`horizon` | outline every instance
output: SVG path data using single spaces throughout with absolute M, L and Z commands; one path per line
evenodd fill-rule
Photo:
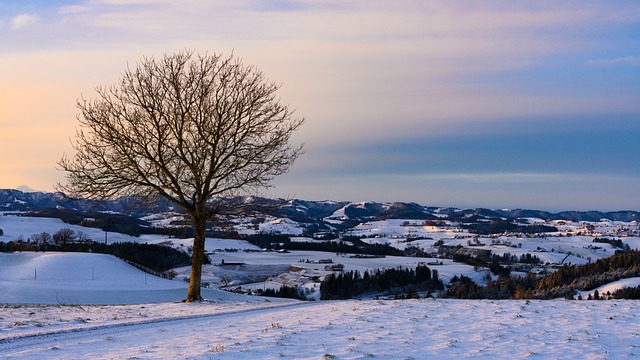
M 307 121 L 292 139 L 294 144 L 305 143 L 306 151 L 287 173 L 273 180 L 274 189 L 265 189 L 263 196 L 312 200 L 406 202 L 461 208 L 560 209 L 608 211 L 640 210 L 640 162 L 638 158 L 640 131 L 640 4 L 634 1 L 584 1 L 523 3 L 499 0 L 485 2 L 397 1 L 356 1 L 348 3 L 334 1 L 220 2 L 189 0 L 176 3 L 162 0 L 41 0 L 0 3 L 0 142 L 0 188 L 16 188 L 24 184 L 50 193 L 65 176 L 55 165 L 65 153 L 71 153 L 77 123 L 76 99 L 95 97 L 95 86 L 115 84 L 127 66 L 132 67 L 145 56 L 158 56 L 187 48 L 202 52 L 232 54 L 263 71 L 268 79 L 282 85 L 277 95 Z
M 461 207 L 449 205 L 427 204 L 414 201 L 385 201 L 363 200 L 356 201 L 345 199 L 327 199 L 283 198 L 260 195 L 252 195 L 249 194 L 240 196 L 250 196 L 263 197 L 267 199 L 281 199 L 291 201 L 296 200 L 314 202 L 329 202 L 354 204 L 365 203 L 378 203 L 382 204 L 401 203 L 415 203 L 421 206 L 428 207 L 433 207 L 442 209 L 473 210 L 486 209 L 494 211 L 508 211 L 525 210 L 547 212 L 553 214 L 557 214 L 565 212 L 599 212 L 604 213 L 627 212 L 636 212 L 640 213 L 640 211 L 632 209 L 571 209 L 567 208 L 557 209 L 546 209 L 526 207 L 504 208 L 495 208 L 483 206 L 471 207 Z M 0 188 L 0 190 L 14 190 L 26 193 L 39 193 L 50 194 L 57 193 L 60 191 L 43 191 L 34 189 L 26 185 L 23 185 L 13 189 L 5 188 Z

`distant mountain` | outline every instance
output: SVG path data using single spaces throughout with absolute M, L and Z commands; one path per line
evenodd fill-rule
M 35 190 L 26 185 L 22 185 L 18 187 L 15 189 L 24 192 L 37 192 L 37 190 Z
M 10 212 L 11 211 L 40 211 L 46 209 L 58 209 L 73 210 L 81 212 L 114 212 L 137 216 L 142 216 L 154 213 L 174 210 L 171 204 L 165 201 L 159 200 L 155 204 L 142 206 L 136 202 L 133 198 L 127 197 L 120 198 L 103 202 L 95 200 L 81 199 L 71 198 L 59 192 L 25 192 L 13 189 L 0 189 L 0 211 Z
M 596 221 L 603 219 L 614 221 L 640 221 L 640 213 L 635 211 L 618 211 L 610 212 L 588 211 L 566 211 L 555 213 L 545 211 L 524 209 L 504 210 L 480 208 L 476 209 L 462 209 L 429 207 L 414 203 L 397 202 L 391 203 L 331 201 L 309 201 L 296 199 L 288 201 L 264 198 L 247 197 L 234 200 L 231 204 L 247 203 L 260 204 L 255 208 L 262 209 L 263 215 L 288 218 L 300 223 L 323 223 L 326 218 L 333 219 L 332 224 L 339 227 L 339 222 L 344 220 L 345 226 L 364 221 L 371 221 L 389 219 L 417 219 L 430 220 L 447 218 L 453 221 L 472 222 L 491 220 L 512 220 L 524 218 L 538 218 L 547 220 Z M 37 192 L 27 192 L 10 189 L 0 189 L 0 212 L 32 212 L 55 217 L 72 216 L 81 217 L 87 214 L 108 213 L 138 219 L 153 214 L 182 212 L 167 201 L 161 199 L 150 205 L 141 205 L 132 198 L 121 198 L 103 202 L 92 200 L 70 198 L 61 193 Z
M 515 210 L 496 210 L 495 212 L 509 219 L 516 218 L 535 218 L 557 220 L 588 221 L 595 222 L 605 219 L 612 221 L 621 221 L 625 222 L 640 221 L 640 213 L 635 211 L 617 211 L 611 212 L 589 211 L 566 211 L 555 213 L 537 210 L 529 210 L 517 209 Z
M 31 192 L 24 192 L 19 190 L 9 189 L 0 189 L 0 211 L 23 211 L 36 210 L 54 207 L 64 203 L 64 196 L 59 193 Z
M 294 199 L 278 207 L 274 210 L 273 215 L 280 217 L 286 217 L 297 221 L 309 218 L 318 219 L 323 219 L 330 216 L 338 210 L 350 204 L 349 202 L 323 201 L 310 201 Z

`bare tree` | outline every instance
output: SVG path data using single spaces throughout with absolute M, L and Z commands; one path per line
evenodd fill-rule
M 62 251 L 65 251 L 66 247 L 66 245 L 74 241 L 75 241 L 75 232 L 71 229 L 67 228 L 63 228 L 54 233 L 53 236 L 53 240 L 55 244 L 61 247 Z
M 133 69 L 127 68 L 117 85 L 97 88 L 97 99 L 78 101 L 80 127 L 77 131 L 73 158 L 63 156 L 58 166 L 67 173 L 67 184 L 58 187 L 65 192 L 86 197 L 103 199 L 134 194 L 149 198 L 160 195 L 184 209 L 193 223 L 195 230 L 192 264 L 187 302 L 201 300 L 201 277 L 207 220 L 223 211 L 221 199 L 269 186 L 275 176 L 285 173 L 303 151 L 302 146 L 296 147 L 289 144 L 290 137 L 304 122 L 304 118 L 295 118 L 292 111 L 276 99 L 277 84 L 267 81 L 263 73 L 253 66 L 246 66 L 235 56 L 201 55 L 187 50 L 157 59 L 145 58 Z
M 35 247 L 35 251 L 38 251 L 40 248 L 44 252 L 46 248 L 47 244 L 48 244 L 52 241 L 52 237 L 50 233 L 46 232 L 42 232 L 40 233 L 31 235 L 30 238 L 31 242 L 33 242 Z
M 87 244 L 92 242 L 93 241 L 90 236 L 82 231 L 77 231 L 75 235 L 76 242 L 83 244 Z
M 16 241 L 18 244 L 18 251 L 21 252 L 23 251 L 25 242 L 24 236 L 21 233 L 16 240 Z

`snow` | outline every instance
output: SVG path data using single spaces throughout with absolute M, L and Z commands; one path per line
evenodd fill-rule
M 265 233 L 275 233 L 295 235 L 299 236 L 303 234 L 304 229 L 300 227 L 298 223 L 287 218 L 278 218 L 270 220 L 265 223 L 259 225 L 259 231 Z
M 632 248 L 640 248 L 640 238 L 632 235 L 621 237 L 626 229 L 636 229 L 638 224 L 604 221 L 593 223 L 564 221 L 549 223 L 559 227 L 559 232 L 530 236 L 512 234 L 477 236 L 449 221 L 442 221 L 440 225 L 420 220 L 389 219 L 382 221 L 365 222 L 351 229 L 348 234 L 367 237 L 363 241 L 390 245 L 402 250 L 410 246 L 418 247 L 427 253 L 434 254 L 439 250 L 434 245 L 438 240 L 449 246 L 469 246 L 468 242 L 477 240 L 481 244 L 473 248 L 489 250 L 498 255 L 508 253 L 517 256 L 529 253 L 539 257 L 543 264 L 551 264 L 547 269 L 553 271 L 553 264 L 583 264 L 613 255 L 616 249 L 608 243 L 592 243 L 594 236 L 619 237 Z M 208 238 L 204 247 L 213 265 L 205 265 L 203 269 L 203 281 L 213 288 L 241 285 L 245 288 L 278 288 L 283 284 L 309 287 L 308 273 L 322 274 L 325 265 L 312 264 L 322 259 L 330 259 L 336 264 L 343 264 L 346 271 L 356 270 L 361 271 L 397 267 L 414 267 L 420 262 L 434 262 L 433 258 L 413 258 L 388 256 L 380 259 L 354 259 L 347 256 L 321 252 L 303 251 L 293 251 L 289 253 L 261 252 L 259 248 L 245 241 L 215 238 Z M 0 241 L 12 241 L 21 236 L 26 240 L 30 236 L 44 231 L 52 234 L 64 227 L 87 234 L 90 238 L 102 241 L 104 234 L 101 230 L 66 224 L 57 219 L 4 216 L 0 216 L 0 228 L 4 229 L 4 235 L 0 237 Z M 108 243 L 128 241 L 167 245 L 189 253 L 193 244 L 193 238 L 177 239 L 162 235 L 144 235 L 136 237 L 115 233 L 108 233 Z M 442 265 L 434 267 L 439 273 L 440 278 L 446 283 L 455 275 L 465 275 L 484 285 L 488 270 L 476 271 L 469 265 L 444 260 Z M 255 225 L 257 229 L 269 232 L 299 234 L 303 227 L 288 219 L 268 218 Z M 174 268 L 178 280 L 189 278 L 190 268 Z M 248 265 L 232 268 L 215 266 L 223 261 Z M 285 270 L 291 265 L 306 268 L 306 273 Z M 251 218 L 237 220 L 240 224 L 251 224 Z M 294 237 L 292 241 L 314 241 L 309 238 Z M 528 218 L 529 223 L 542 223 L 542 219 Z M 172 291 L 164 290 L 171 293 L 167 299 L 180 298 Z M 256 230 L 246 229 L 251 234 Z M 291 281 L 297 277 L 299 281 Z
M 269 216 L 257 223 L 255 221 L 260 219 L 248 217 L 240 217 L 235 219 L 234 224 L 235 222 L 234 229 L 240 234 L 250 235 L 258 233 L 275 234 L 282 234 L 299 236 L 303 234 L 305 230 L 301 224 L 288 218 L 280 218 Z
M 297 303 L 293 302 L 281 303 L 234 301 L 217 301 L 194 304 L 171 303 L 121 306 L 35 306 L 7 307 L 0 309 L 0 357 L 9 359 L 80 358 L 164 359 L 170 358 L 207 359 L 361 359 L 365 358 L 388 359 L 464 358 L 509 359 L 519 358 L 606 359 L 626 358 L 640 355 L 638 343 L 638 301 L 473 301 L 421 299 L 396 301 L 342 301 Z
M 342 223 L 344 221 L 349 219 L 345 212 L 346 208 L 354 204 L 348 204 L 343 207 L 337 210 L 331 215 L 325 218 L 324 217 L 324 221 L 329 223 L 338 224 Z
M 20 237 L 26 240 L 32 235 L 46 232 L 53 234 L 63 228 L 68 228 L 76 232 L 81 231 L 90 238 L 96 241 L 103 241 L 105 238 L 105 232 L 99 229 L 91 228 L 68 224 L 59 219 L 34 217 L 10 216 L 0 216 L 0 228 L 3 229 L 4 234 L 0 237 L 0 241 L 5 242 L 14 241 Z M 108 232 L 107 237 L 107 243 L 122 242 L 140 242 L 144 239 L 119 233 L 114 233 Z M 144 238 L 149 239 L 160 239 L 165 237 L 161 235 L 146 235 Z
M 188 284 L 179 278 L 168 280 L 146 274 L 110 255 L 50 252 L 0 254 L 0 358 L 13 359 L 121 358 L 154 359 L 178 358 L 199 359 L 360 359 L 365 358 L 388 359 L 459 358 L 510 359 L 516 358 L 613 359 L 639 356 L 640 302 L 619 300 L 593 301 L 509 301 L 429 299 L 398 300 L 301 301 L 248 296 L 211 289 L 202 289 L 206 301 L 199 303 L 182 303 Z M 402 266 L 412 267 L 434 259 L 397 257 L 358 259 L 336 254 L 310 251 L 293 251 L 289 253 L 261 252 L 254 246 L 242 241 L 223 239 L 207 239 L 206 247 L 213 262 L 241 262 L 247 265 L 231 267 L 208 265 L 204 267 L 203 280 L 236 279 L 264 274 L 272 279 L 243 285 L 247 287 L 277 287 L 286 282 L 299 283 L 305 275 L 319 275 L 325 267 L 317 261 L 328 259 L 345 265 L 345 270 L 364 270 Z M 600 250 L 590 249 L 591 236 L 572 236 L 533 238 L 495 237 L 502 244 L 491 244 L 489 238 L 480 238 L 484 248 L 516 254 L 533 251 L 540 245 L 549 251 L 535 253 L 546 261 L 557 262 L 569 253 L 591 255 L 594 259 L 612 255 L 614 249 L 603 243 Z M 412 229 L 434 238 L 408 243 L 428 247 L 439 238 L 447 244 L 466 244 L 469 238 L 455 238 L 462 234 L 446 228 L 407 226 L 395 220 L 361 226 L 360 230 L 381 236 L 370 241 L 386 241 L 395 246 L 405 245 L 402 231 Z M 65 226 L 99 238 L 105 234 L 98 230 L 72 226 L 53 219 L 0 216 L 0 227 L 6 232 L 0 241 L 9 241 L 44 231 L 52 233 Z M 442 265 L 432 266 L 446 283 L 451 276 L 463 273 L 481 282 L 483 273 L 468 265 L 438 258 Z M 109 234 L 111 241 L 169 242 L 177 248 L 189 248 L 193 239 L 171 239 L 155 235 L 134 238 L 119 234 Z M 601 294 L 626 286 L 638 286 L 640 278 L 622 280 L 597 288 Z M 636 249 L 640 243 L 636 236 L 623 240 Z M 596 231 L 614 230 L 619 224 L 603 224 Z M 575 233 L 581 224 L 569 224 L 565 230 Z M 503 245 L 508 242 L 523 242 L 521 247 Z M 583 261 L 582 255 L 569 257 L 570 261 Z M 294 264 L 298 271 L 280 272 Z M 188 273 L 188 268 L 177 270 Z
M 601 286 L 597 288 L 590 291 L 580 291 L 579 294 L 585 299 L 587 299 L 589 295 L 593 296 L 596 290 L 602 295 L 610 293 L 612 294 L 616 291 L 623 288 L 632 288 L 640 286 L 640 277 L 634 277 L 632 278 L 627 278 L 612 282 Z
M 482 245 L 473 248 L 490 250 L 495 254 L 500 255 L 507 253 L 518 256 L 528 253 L 536 255 L 545 263 L 556 263 L 583 264 L 613 255 L 617 249 L 607 243 L 593 243 L 594 237 L 618 238 L 632 249 L 640 248 L 637 225 L 632 223 L 604 221 L 594 223 L 562 221 L 547 222 L 541 219 L 527 218 L 528 223 L 552 225 L 558 228 L 559 232 L 529 235 L 519 234 L 481 235 L 473 234 L 449 221 L 443 221 L 444 225 L 434 226 L 422 220 L 394 219 L 361 223 L 348 231 L 348 235 L 364 237 L 363 241 L 371 243 L 386 244 L 402 250 L 409 246 L 417 247 L 427 252 L 437 251 L 433 246 L 437 240 L 448 246 L 468 246 L 468 242 L 477 238 Z
M 376 258 L 355 258 L 348 254 L 339 254 L 315 251 L 291 251 L 286 253 L 270 252 L 249 252 L 239 251 L 237 252 L 216 252 L 208 256 L 213 264 L 220 264 L 223 260 L 227 263 L 242 263 L 255 266 L 268 266 L 283 265 L 287 267 L 292 266 L 304 268 L 310 271 L 324 271 L 325 264 L 318 261 L 323 260 L 330 260 L 334 264 L 344 264 L 344 271 L 358 271 L 362 274 L 365 270 L 372 271 L 377 269 L 402 268 L 414 268 L 420 263 L 440 261 L 443 265 L 430 267 L 439 271 L 439 277 L 447 283 L 452 276 L 463 274 L 483 284 L 483 273 L 476 272 L 472 266 L 446 259 L 422 258 L 391 256 Z M 220 277 L 220 267 L 206 264 L 203 268 L 203 278 L 216 283 L 216 277 Z M 177 269 L 178 274 L 182 276 L 187 275 L 188 268 Z M 250 268 L 243 271 L 250 272 L 255 271 L 255 268 Z M 242 275 L 243 268 L 240 266 L 238 275 Z M 307 283 L 302 278 L 299 284 Z M 279 288 L 284 282 L 274 287 Z M 262 283 L 255 286 L 264 287 Z M 231 276 L 227 271 L 226 276 Z M 279 274 L 271 274 L 275 277 Z
M 625 288 L 631 288 L 640 286 L 640 277 L 633 278 L 628 278 L 619 280 L 602 286 L 596 289 L 601 293 L 605 293 L 610 292 L 612 293 L 620 289 Z
M 130 304 L 150 302 L 177 301 L 185 298 L 188 284 L 183 281 L 165 279 L 147 274 L 111 255 L 82 253 L 58 253 L 54 252 L 38 253 L 23 252 L 10 254 L 0 253 L 0 303 L 19 304 Z M 211 293 L 215 296 L 221 296 L 219 290 L 203 289 L 206 294 Z M 227 297 L 233 294 L 222 293 Z
M 431 299 L 393 301 L 377 300 L 321 301 L 309 302 L 246 296 L 203 288 L 206 302 L 189 304 L 176 301 L 186 295 L 186 283 L 161 279 L 147 275 L 111 256 L 96 254 L 61 253 L 14 253 L 0 256 L 0 308 L 0 357 L 9 359 L 118 358 L 158 359 L 173 358 L 206 359 L 290 358 L 297 359 L 347 359 L 496 358 L 508 359 L 529 357 L 575 359 L 623 358 L 640 355 L 638 332 L 640 303 L 636 301 L 474 301 Z M 173 300 L 164 300 L 165 292 L 173 291 L 178 297 Z M 63 300 L 52 298 L 54 292 L 63 295 Z M 89 302 L 72 295 L 85 294 Z

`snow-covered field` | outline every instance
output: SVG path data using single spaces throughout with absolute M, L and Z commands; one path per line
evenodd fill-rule
M 384 258 L 364 259 L 352 258 L 347 255 L 314 251 L 292 251 L 287 253 L 261 252 L 259 248 L 244 241 L 230 239 L 208 238 L 204 247 L 213 264 L 220 264 L 223 260 L 227 263 L 244 263 L 246 267 L 222 267 L 208 264 L 203 267 L 203 281 L 214 287 L 225 285 L 248 284 L 254 278 L 264 278 L 258 282 L 247 286 L 251 288 L 264 287 L 278 288 L 284 284 L 313 287 L 305 277 L 324 270 L 326 264 L 318 264 L 319 260 L 330 260 L 335 264 L 343 264 L 346 271 L 356 270 L 362 272 L 369 270 L 400 267 L 416 267 L 419 262 L 435 261 L 436 259 L 389 256 Z M 4 229 L 4 235 L 0 237 L 0 241 L 9 242 L 21 236 L 26 240 L 32 235 L 43 232 L 54 233 L 62 228 L 69 228 L 74 231 L 86 234 L 93 239 L 104 239 L 102 230 L 66 224 L 58 219 L 9 216 L 0 216 L 0 228 Z M 176 239 L 161 235 L 144 235 L 137 237 L 116 233 L 108 233 L 108 243 L 119 242 L 144 242 L 154 244 L 161 243 L 185 251 L 193 245 L 193 239 Z M 437 270 L 445 283 L 453 276 L 462 274 L 481 282 L 485 273 L 475 272 L 472 266 L 443 259 L 438 259 L 444 265 L 432 267 Z M 79 277 L 88 280 L 100 271 L 95 265 L 89 264 L 72 270 Z M 36 263 L 27 265 L 25 273 L 19 276 L 26 279 L 43 276 L 45 270 L 39 269 Z M 178 280 L 189 277 L 190 267 L 175 269 Z M 176 291 L 165 288 L 169 300 L 177 300 Z M 300 272 L 288 273 L 290 265 L 305 269 Z M 52 291 L 49 297 L 55 302 L 61 295 Z M 135 281 L 144 285 L 144 274 L 140 274 Z M 187 286 L 185 282 L 179 283 L 171 282 L 170 287 Z M 0 294 L 0 304 L 4 295 Z M 3 265 L 0 261 L 0 270 Z M 231 249 L 235 251 L 225 251 Z
M 474 249 L 490 250 L 497 255 L 508 253 L 518 256 L 528 253 L 536 255 L 544 263 L 554 263 L 583 264 L 613 255 L 617 249 L 609 244 L 593 243 L 595 237 L 620 239 L 632 249 L 640 248 L 640 237 L 637 236 L 638 226 L 636 222 L 628 223 L 603 220 L 595 223 L 558 221 L 546 222 L 540 219 L 526 219 L 532 224 L 541 224 L 558 227 L 558 232 L 530 235 L 519 234 L 499 235 L 482 235 L 472 234 L 449 221 L 447 226 L 424 226 L 420 220 L 389 219 L 362 223 L 350 230 L 347 234 L 362 237 L 370 237 L 364 241 L 389 245 L 401 249 L 411 245 L 428 251 L 436 241 L 441 241 L 444 245 L 469 247 L 471 242 Z M 634 231 L 621 231 L 630 229 Z
M 638 302 L 628 301 L 463 301 L 430 299 L 426 300 L 313 302 L 292 305 L 216 300 L 211 303 L 190 304 L 170 303 L 129 306 L 84 306 L 6 307 L 1 309 L 0 356 L 4 358 L 44 359 L 92 358 L 125 359 L 358 359 L 368 358 L 387 359 L 442 359 L 465 358 L 506 359 L 530 358 L 553 359 L 618 359 L 640 356 Z
M 0 292 L 5 293 L 19 288 L 32 305 L 21 305 L 4 296 L 0 306 L 0 357 L 11 359 L 57 359 L 80 358 L 125 359 L 273 359 L 280 358 L 303 359 L 355 359 L 496 358 L 615 359 L 640 356 L 640 303 L 635 301 L 470 301 L 431 299 L 393 301 L 369 300 L 306 302 L 237 295 L 213 290 L 205 292 L 206 302 L 188 304 L 162 299 L 163 291 L 174 289 L 186 294 L 184 284 L 156 278 L 144 274 L 112 257 L 99 254 L 15 253 L 1 255 Z M 128 299 L 129 305 L 85 305 L 71 299 L 47 305 L 33 305 L 50 303 L 46 288 L 84 293 L 96 303 L 105 303 L 105 294 L 112 290 L 121 299 Z M 91 279 L 87 269 L 89 265 L 95 269 Z M 35 265 L 39 268 L 37 278 L 32 272 Z
M 206 302 L 188 304 L 178 301 L 186 297 L 187 283 L 180 279 L 188 274 L 188 268 L 180 269 L 174 281 L 148 275 L 112 256 L 97 254 L 24 252 L 0 255 L 0 358 L 39 359 L 95 358 L 102 359 L 354 359 L 369 358 L 390 359 L 461 358 L 616 359 L 640 356 L 640 303 L 636 301 L 471 301 L 432 299 L 392 301 L 378 300 L 322 301 L 307 302 L 240 295 L 213 289 L 202 289 Z M 293 251 L 289 253 L 263 252 L 246 242 L 226 239 L 208 239 L 206 248 L 213 263 L 242 263 L 242 266 L 205 266 L 203 279 L 218 287 L 222 283 L 274 272 L 266 282 L 242 285 L 246 287 L 277 287 L 289 281 L 298 284 L 309 276 L 323 271 L 325 265 L 320 260 L 343 264 L 346 270 L 363 270 L 401 266 L 409 268 L 434 259 L 395 257 L 359 259 L 339 254 L 308 251 Z M 536 253 L 547 261 L 559 261 L 570 251 L 574 254 L 569 260 L 581 262 L 589 255 L 595 259 L 611 255 L 614 250 L 607 244 L 599 244 L 599 249 L 590 248 L 592 237 L 576 234 L 580 224 L 561 229 L 575 234 L 570 236 L 515 239 L 511 237 L 480 238 L 484 248 L 516 254 L 533 251 L 542 246 L 548 251 Z M 356 230 L 376 235 L 368 241 L 389 243 L 399 247 L 406 246 L 407 234 L 428 237 L 411 244 L 428 248 L 437 240 L 464 245 L 470 240 L 466 232 L 408 225 L 393 221 L 387 222 L 364 224 Z M 1 242 L 41 232 L 53 233 L 64 226 L 83 232 L 96 240 L 105 237 L 100 230 L 71 226 L 58 220 L 0 216 Z M 483 272 L 476 272 L 471 266 L 437 258 L 443 265 L 433 265 L 445 282 L 453 275 L 462 274 L 482 280 Z M 189 249 L 192 240 L 153 235 L 136 238 L 120 234 L 109 234 L 109 241 L 139 241 L 170 244 L 179 249 Z M 624 279 L 598 288 L 600 294 L 624 286 L 638 286 L 640 279 Z M 640 239 L 632 236 L 623 240 L 633 248 L 639 248 Z M 268 226 L 293 226 L 287 222 L 272 222 Z M 505 245 L 521 240 L 522 246 Z M 297 269 L 277 275 L 292 266 Z M 295 241 L 314 241 L 307 238 L 299 238 Z
M 21 237 L 26 241 L 30 237 L 35 234 L 46 232 L 53 234 L 63 228 L 68 228 L 76 232 L 81 231 L 93 240 L 100 241 L 104 240 L 105 234 L 102 230 L 94 228 L 90 228 L 67 224 L 60 219 L 16 216 L 0 216 L 0 226 L 4 234 L 0 236 L 0 240 L 5 242 L 14 241 Z M 138 238 L 123 234 L 117 233 L 107 233 L 107 243 L 120 242 L 130 242 L 141 241 Z
M 24 252 L 9 254 L 0 253 L 0 303 L 15 304 L 125 304 L 166 301 L 178 301 L 186 297 L 187 282 L 182 281 L 172 281 L 147 274 L 124 262 L 110 255 L 82 253 L 61 253 L 51 252 L 43 253 Z M 213 292 L 219 297 L 220 290 L 203 289 L 204 293 Z M 223 293 L 231 298 L 233 294 Z

